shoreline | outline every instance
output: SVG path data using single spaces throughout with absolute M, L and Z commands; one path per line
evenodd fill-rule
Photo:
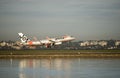
M 120 58 L 120 50 L 0 50 L 0 58 L 70 58 L 68 57 L 73 58 L 79 57 L 82 58 Z
M 115 55 L 111 54 L 86 54 L 72 55 L 59 55 L 55 54 L 57 55 L 0 55 L 0 59 L 3 58 L 79 58 L 77 57 L 82 58 L 120 58 L 120 54 L 113 54 Z

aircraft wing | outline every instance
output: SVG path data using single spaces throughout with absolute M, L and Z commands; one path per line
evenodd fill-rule
M 56 43 L 56 41 L 50 40 L 49 39 L 50 42 L 55 43 Z

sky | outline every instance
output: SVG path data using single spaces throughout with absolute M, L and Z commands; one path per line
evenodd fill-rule
M 54 37 L 60 37 L 64 35 L 71 35 L 75 37 L 77 41 L 78 40 L 100 40 L 115 39 L 120 40 L 120 0 L 0 0 L 0 40 L 18 40 L 18 35 L 17 33 L 21 32 L 25 34 L 29 37 L 31 38 L 36 37 L 39 39 L 43 39 L 47 37 L 45 36 Z

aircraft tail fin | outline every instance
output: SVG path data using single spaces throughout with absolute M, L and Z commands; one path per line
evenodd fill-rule
M 26 42 L 30 40 L 26 37 L 28 36 L 26 36 L 22 33 L 18 33 L 18 34 L 20 38 L 22 43 L 26 43 Z

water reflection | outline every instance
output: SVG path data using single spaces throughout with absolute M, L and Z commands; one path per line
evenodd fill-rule
M 67 60 L 57 58 L 55 59 L 28 59 L 20 60 L 19 65 L 19 78 L 36 78 L 40 77 L 45 78 L 51 78 L 56 77 L 54 78 L 58 77 L 56 78 L 61 78 L 61 76 L 65 76 L 65 78 L 69 78 L 69 73 L 67 73 L 68 75 L 63 74 L 68 71 L 71 71 L 72 65 L 72 61 L 68 59 L 69 60 L 65 59 Z
M 49 58 L 47 59 L 0 59 L 0 78 L 75 78 L 73 77 L 78 78 L 111 78 L 120 77 L 120 59 L 116 59 L 108 58 L 110 59 L 104 58 L 99 59 L 93 58 L 94 59 L 86 58 L 88 59 L 82 58 Z

